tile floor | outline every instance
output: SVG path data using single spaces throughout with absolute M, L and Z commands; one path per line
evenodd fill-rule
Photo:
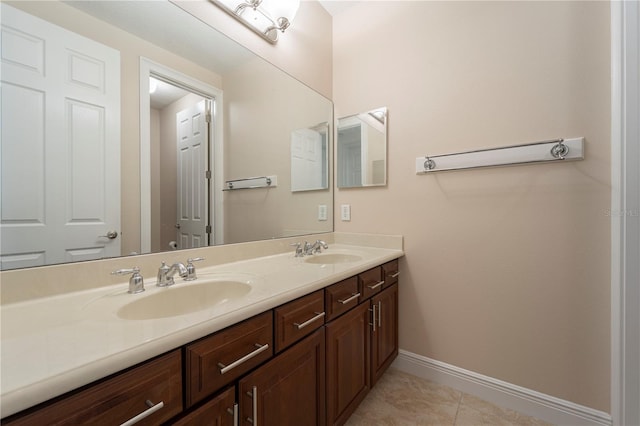
M 504 409 L 466 393 L 390 368 L 378 382 L 348 421 L 345 426 L 372 426 L 377 425 L 400 426 L 408 425 L 461 426 L 501 426 L 505 425 L 532 426 L 550 426 L 550 424 L 508 409 Z

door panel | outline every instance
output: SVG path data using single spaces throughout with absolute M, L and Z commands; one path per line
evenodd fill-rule
M 105 237 L 109 231 L 120 232 L 120 53 L 115 50 L 2 4 L 1 131 L 0 151 L 1 199 L 0 231 L 2 241 L 0 261 L 2 269 L 53 264 L 73 260 L 86 260 L 120 255 L 120 236 L 113 239 Z

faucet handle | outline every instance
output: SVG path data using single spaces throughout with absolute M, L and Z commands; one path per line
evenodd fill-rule
M 184 278 L 185 281 L 189 281 L 197 279 L 195 265 L 194 267 L 193 262 L 206 260 L 205 259 L 201 257 L 197 257 L 195 258 L 189 258 L 187 261 L 186 270 L 187 268 L 187 274 L 186 278 Z
M 295 257 L 303 257 L 304 255 L 302 247 L 302 243 L 298 242 L 294 243 L 291 243 L 290 246 L 292 246 L 296 247 L 295 252 Z
M 129 269 L 121 269 L 111 272 L 112 275 L 125 275 L 130 274 L 132 275 L 129 280 L 129 288 L 128 293 L 133 294 L 141 293 L 145 291 L 144 284 L 144 280 L 140 272 L 140 268 L 136 266 Z

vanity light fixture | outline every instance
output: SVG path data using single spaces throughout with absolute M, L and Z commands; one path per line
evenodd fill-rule
M 296 14 L 300 4 L 300 0 L 209 0 L 213 3 L 237 19 L 271 43 L 274 44 L 278 41 L 278 32 L 284 32 L 291 24 Z

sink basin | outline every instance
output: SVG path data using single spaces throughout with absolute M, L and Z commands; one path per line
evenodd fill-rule
M 332 253 L 328 254 L 319 254 L 308 257 L 304 261 L 308 263 L 319 264 L 334 264 L 347 263 L 354 262 L 362 260 L 362 256 L 352 254 L 336 253 Z
M 237 281 L 217 280 L 183 286 L 178 283 L 171 287 L 162 289 L 154 294 L 134 300 L 118 310 L 117 316 L 123 319 L 133 320 L 156 319 L 182 315 L 206 309 L 235 300 L 251 292 L 251 285 Z

